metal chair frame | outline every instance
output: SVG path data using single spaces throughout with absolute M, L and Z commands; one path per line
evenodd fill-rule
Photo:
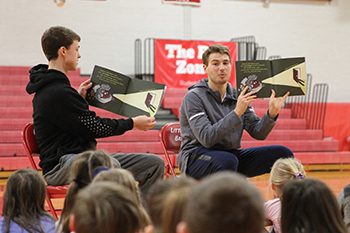
M 22 131 L 22 142 L 27 155 L 31 165 L 33 169 L 38 171 L 40 173 L 40 169 L 36 163 L 34 159 L 34 155 L 39 155 L 40 153 L 39 147 L 38 147 L 36 139 L 34 130 L 34 126 L 32 122 L 26 124 Z M 47 184 L 46 200 L 50 213 L 58 220 L 58 216 L 57 211 L 63 210 L 59 208 L 55 208 L 53 204 L 51 199 L 61 198 L 65 198 L 69 185 L 56 186 L 48 185 Z
M 180 123 L 176 122 L 172 123 L 169 123 L 163 126 L 159 134 L 159 136 L 160 142 L 168 164 L 165 174 L 168 177 L 177 177 L 176 173 L 175 172 L 173 163 L 170 158 L 169 151 L 176 153 L 180 151 L 181 143 L 181 132 Z

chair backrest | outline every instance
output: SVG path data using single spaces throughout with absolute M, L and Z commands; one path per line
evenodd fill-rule
M 174 123 L 169 123 L 164 126 L 163 127 L 160 132 L 160 140 L 166 150 L 175 152 L 179 152 L 181 144 L 182 139 L 181 136 L 181 132 L 180 123 L 176 122 Z
M 34 126 L 32 122 L 26 124 L 22 131 L 22 137 L 21 137 L 23 145 L 29 160 L 33 169 L 40 171 L 40 170 L 34 159 L 33 155 L 36 154 L 40 154 L 40 152 L 36 139 L 34 128 Z M 58 215 L 56 211 L 62 211 L 62 209 L 59 209 L 55 208 L 51 200 L 51 199 L 55 198 L 59 198 L 61 199 L 65 198 L 67 192 L 70 185 L 66 185 L 56 186 L 47 185 L 46 200 L 48 206 L 51 213 L 55 218 L 56 220 L 58 219 Z
M 26 152 L 31 164 L 33 169 L 38 170 L 40 170 L 39 169 L 33 158 L 33 154 L 38 154 L 40 153 L 38 145 L 36 139 L 34 130 L 34 126 L 32 122 L 26 124 L 22 131 L 22 142 Z

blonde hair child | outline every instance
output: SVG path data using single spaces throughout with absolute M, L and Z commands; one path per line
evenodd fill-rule
M 305 178 L 306 173 L 303 166 L 300 162 L 293 158 L 281 158 L 276 161 L 273 166 L 270 173 L 269 185 L 272 190 L 274 195 L 274 199 L 269 201 L 265 202 L 264 206 L 265 212 L 265 226 L 273 226 L 275 233 L 280 233 L 281 231 L 280 225 L 281 209 L 281 200 L 284 186 L 288 182 L 295 179 L 301 179 Z

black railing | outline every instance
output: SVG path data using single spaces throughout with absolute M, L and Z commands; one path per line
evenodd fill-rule
M 142 43 L 141 39 L 136 39 L 134 45 L 134 56 L 135 62 L 134 66 L 135 72 L 135 77 L 138 79 L 142 79 Z
M 248 42 L 254 43 L 255 41 L 255 36 L 245 36 L 243 37 L 236 37 L 231 39 L 230 41 L 235 42 L 245 42 L 250 43 Z
M 143 49 L 144 51 L 142 53 L 142 42 L 140 39 L 136 39 L 134 47 L 135 51 L 135 76 L 136 78 L 148 81 L 154 81 L 154 38 L 146 38 L 144 41 Z
M 146 38 L 144 42 L 144 71 L 143 80 L 150 81 L 154 81 L 154 38 Z
M 308 120 L 308 128 L 313 129 L 323 129 L 324 125 L 326 109 L 327 105 L 328 91 L 329 87 L 327 83 L 323 83 L 321 84 L 316 84 L 313 89 L 313 99 L 311 103 L 310 104 L 310 117 Z
M 247 36 L 243 37 L 232 38 L 229 42 L 236 42 L 237 44 L 237 61 L 256 60 L 265 60 L 266 58 L 266 47 L 259 47 L 258 43 L 255 42 L 255 37 L 253 36 Z

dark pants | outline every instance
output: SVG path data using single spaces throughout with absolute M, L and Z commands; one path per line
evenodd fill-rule
M 270 146 L 256 147 L 237 150 L 226 151 L 222 151 L 206 148 L 202 146 L 192 151 L 192 153 L 188 160 L 186 174 L 196 179 L 200 179 L 210 174 L 221 171 L 236 171 L 248 177 L 252 177 L 264 174 L 270 172 L 272 166 L 277 159 L 281 158 L 294 157 L 293 153 L 288 147 L 276 145 L 274 146 Z

